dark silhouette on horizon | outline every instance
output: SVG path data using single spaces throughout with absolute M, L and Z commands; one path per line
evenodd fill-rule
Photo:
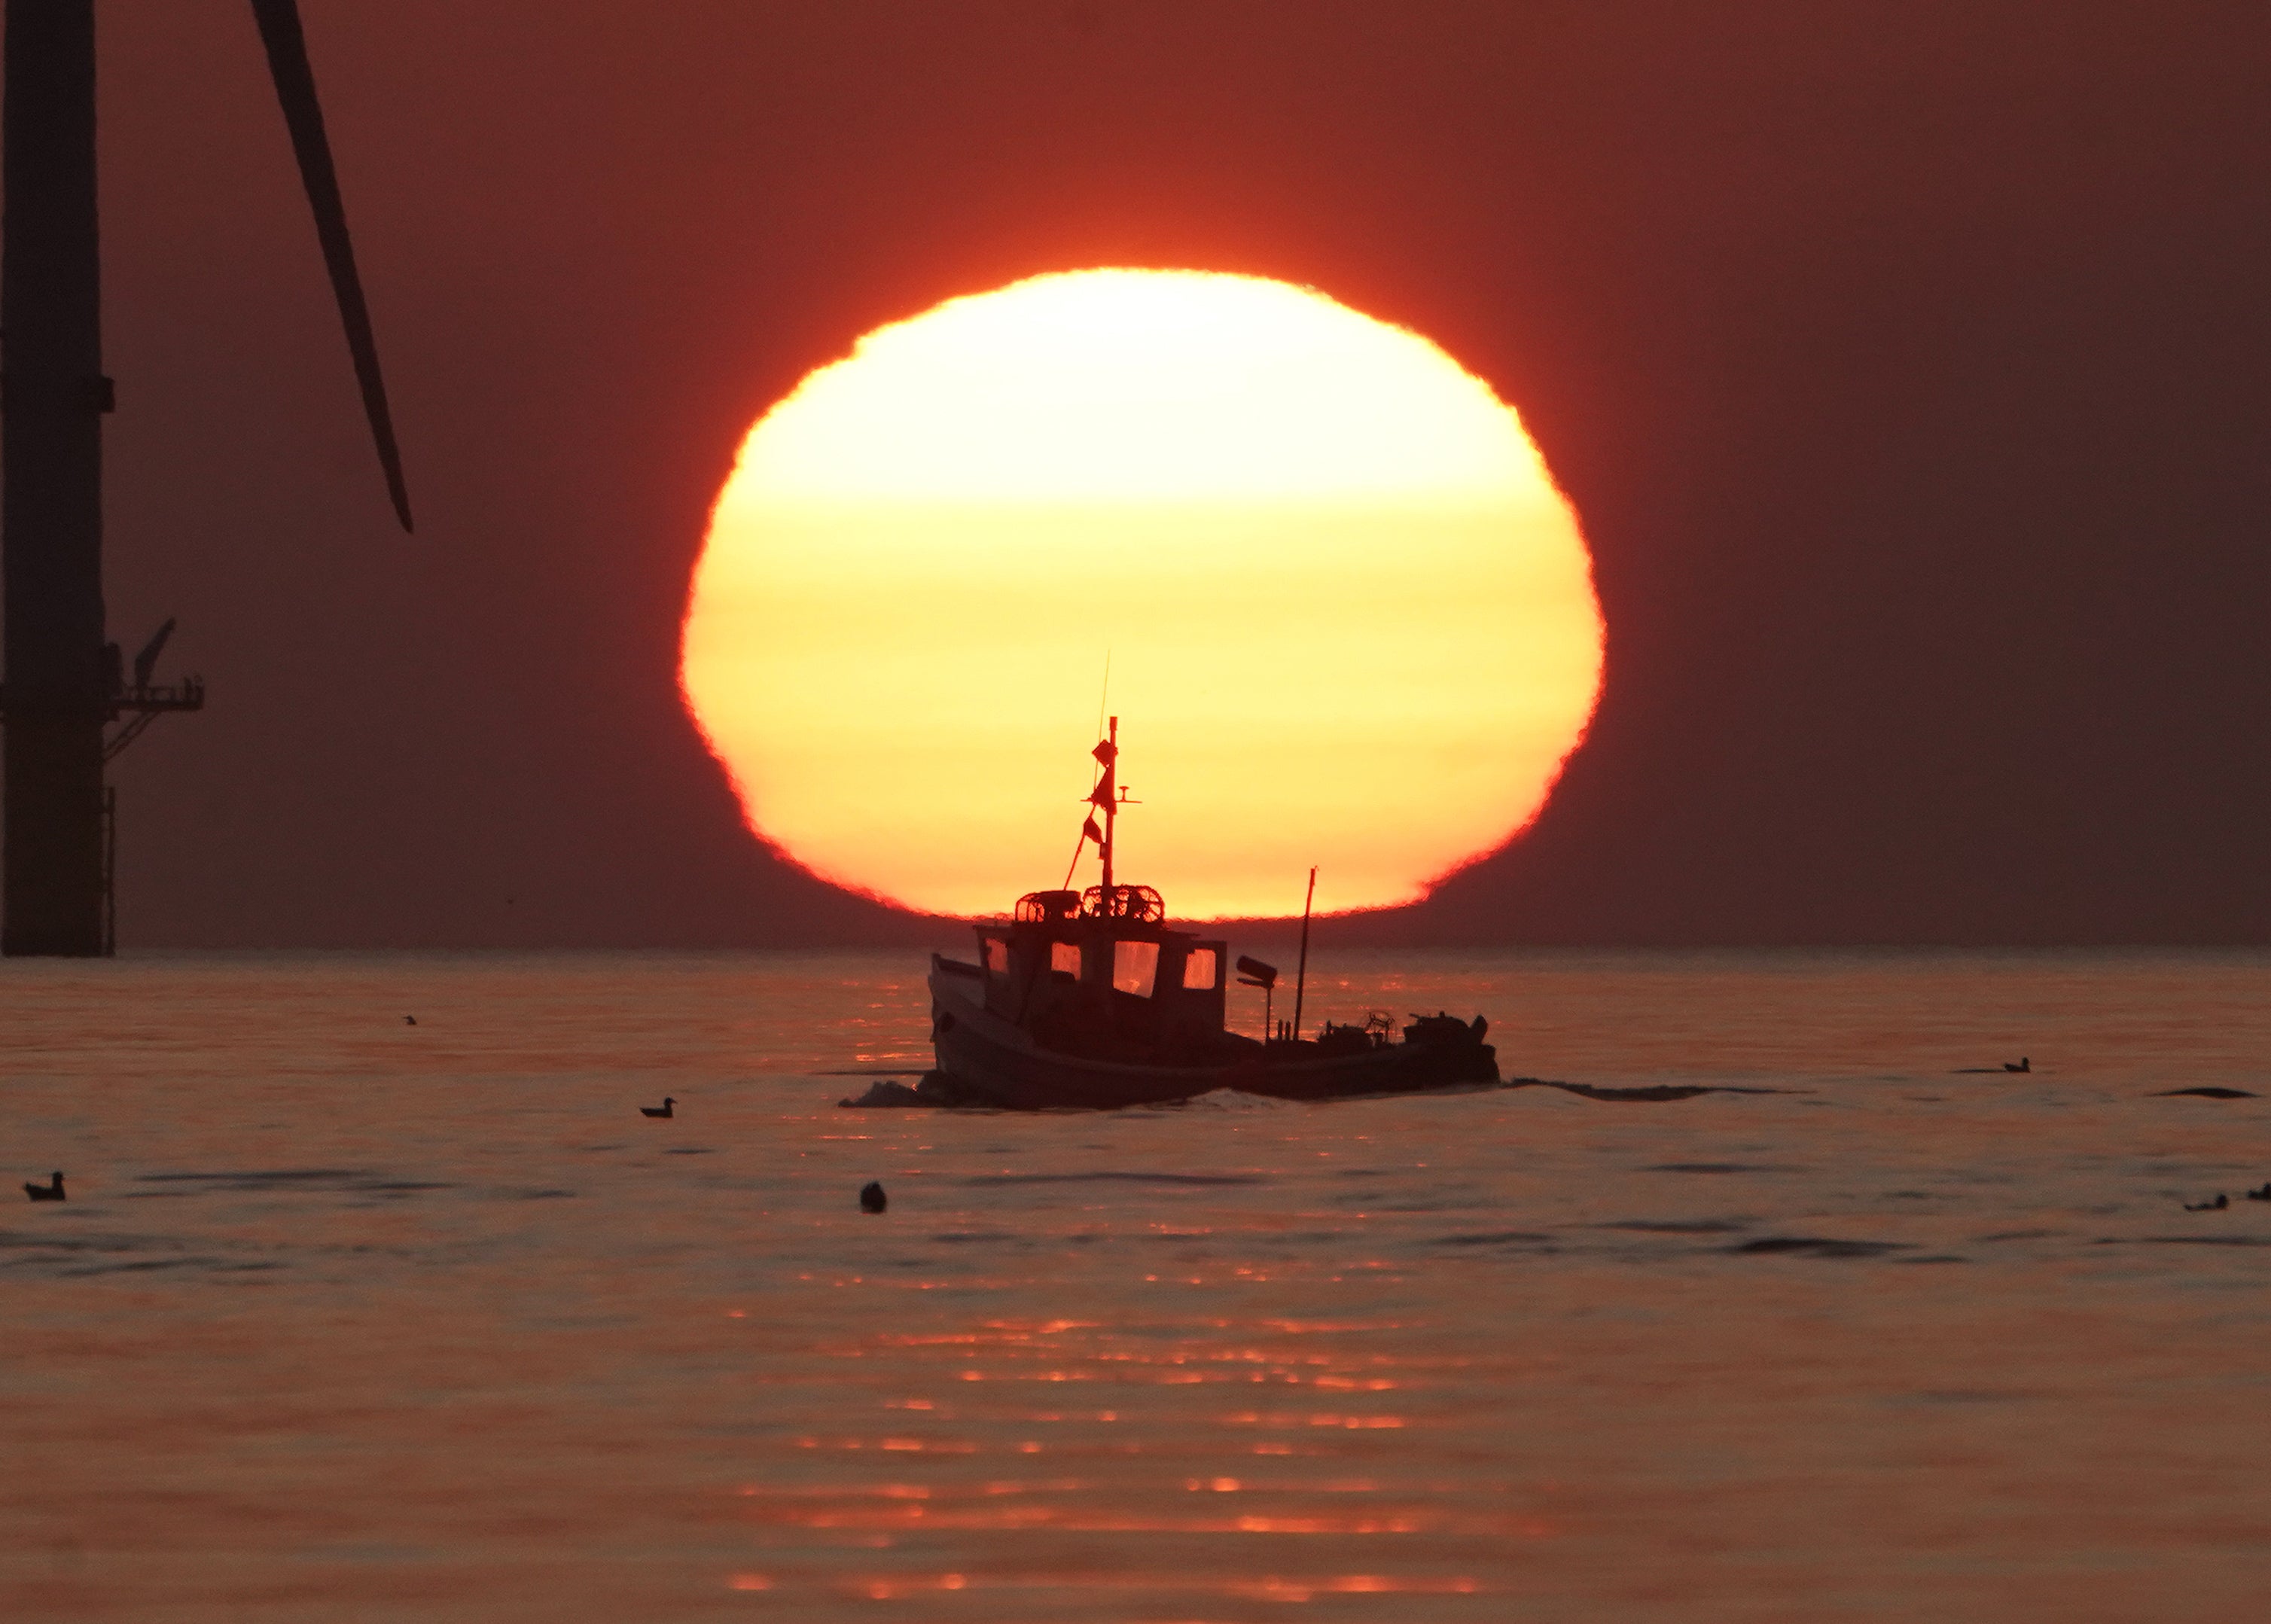
M 60 1171 L 51 1173 L 51 1184 L 45 1186 L 27 1181 L 23 1187 L 27 1197 L 34 1201 L 63 1201 L 67 1199 L 63 1186 L 64 1174 Z
M 867 1214 L 881 1214 L 886 1211 L 888 1203 L 886 1193 L 879 1181 L 871 1181 L 861 1188 L 858 1198 L 861 1210 Z
M 666 1096 L 659 1107 L 639 1106 L 642 1116 L 652 1119 L 669 1119 L 674 1116 L 674 1099 Z
M 1095 809 L 1083 824 L 1062 888 L 1021 895 L 1009 916 L 975 923 L 976 957 L 930 954 L 931 1035 L 937 1065 L 911 1090 L 879 1083 L 850 1108 L 939 1105 L 1011 1109 L 1115 1109 L 1187 1100 L 1224 1087 L 1279 1099 L 1314 1100 L 1499 1083 L 1500 1075 L 1485 1019 L 1413 1013 L 1407 1026 L 1380 1010 L 1359 1024 L 1328 1024 L 1312 1038 L 1300 1035 L 1316 868 L 1310 868 L 1303 912 L 1294 1016 L 1284 1032 L 1254 1039 L 1227 1024 L 1227 940 L 1168 927 L 1165 899 L 1150 885 L 1121 883 L 1115 867 L 1118 816 L 1138 803 L 1119 786 L 1119 717 L 1108 716 L 1106 735 L 1091 751 L 1098 771 L 1085 804 Z M 1069 889 L 1089 844 L 1098 846 L 1098 883 L 1083 890 Z M 1240 957 L 1245 984 L 1269 987 L 1276 972 L 1256 959 Z
M 106 785 L 103 767 L 163 712 L 202 709 L 202 680 L 158 685 L 154 667 L 176 623 L 169 617 L 134 659 L 130 686 L 118 644 L 107 640 L 102 580 L 101 417 L 115 408 L 114 382 L 102 372 L 94 0 L 5 0 L 4 220 L 0 222 L 0 324 L 8 387 L 0 395 L 0 596 L 4 596 L 4 679 L 0 681 L 0 720 L 4 720 L 4 832 L 0 840 L 0 955 L 101 957 L 115 949 L 115 792 Z M 406 532 L 412 524 L 398 455 L 295 0 L 251 1 L 314 220 L 391 501 Z

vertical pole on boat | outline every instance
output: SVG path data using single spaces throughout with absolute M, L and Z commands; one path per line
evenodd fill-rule
M 1297 973 L 1296 1009 L 1293 1021 L 1292 1038 L 1299 1042 L 1306 981 L 1306 964 L 1308 947 L 1310 920 L 1317 869 L 1314 866 L 1309 873 L 1307 890 L 1305 900 Z
M 1103 777 L 1098 793 L 1104 814 L 1104 838 L 1100 844 L 1101 860 L 1102 910 L 1107 917 L 1113 909 L 1114 823 L 1116 809 L 1117 717 L 1110 717 L 1106 749 L 1103 752 Z

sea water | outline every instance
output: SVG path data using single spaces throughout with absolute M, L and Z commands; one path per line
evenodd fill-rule
M 1485 1012 L 1505 1071 L 1598 1088 L 1709 1087 L 1683 1099 L 1591 1098 L 1547 1087 L 1311 1106 L 1227 1096 L 1107 1115 L 840 1110 L 836 1101 L 928 1061 L 920 956 L 182 957 L 0 966 L 0 1616 L 89 1621 L 795 1620 L 2131 1620 L 2252 1616 L 2271 1589 L 2271 1209 L 2243 1196 L 2271 1175 L 2271 959 L 2259 955 L 1320 955 L 1308 1017 Z M 21 1203 L 13 1183 L 57 1168 L 69 1202 Z

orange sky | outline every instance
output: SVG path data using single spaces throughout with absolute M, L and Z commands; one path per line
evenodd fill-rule
M 1321 909 L 1409 902 L 1431 879 L 1500 843 L 1534 815 L 1590 715 L 1601 675 L 1602 628 L 1582 535 L 1512 410 L 1426 340 L 1283 282 L 1190 272 L 1098 271 L 1033 279 L 869 333 L 846 359 L 813 374 L 753 428 L 717 504 L 686 622 L 682 674 L 689 704 L 759 832 L 823 876 L 928 912 L 987 914 L 1061 881 L 1083 816 L 1106 655 L 1135 808 L 1121 823 L 1120 877 L 1158 886 L 1178 917 L 1298 913 L 1307 868 L 1318 864 Z M 1094 882 L 1092 846 L 1075 883 Z

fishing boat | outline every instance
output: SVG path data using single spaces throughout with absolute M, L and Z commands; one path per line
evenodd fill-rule
M 1120 883 L 1115 877 L 1115 819 L 1129 802 L 1118 780 L 1117 717 L 1092 753 L 1099 769 L 1075 863 L 1093 842 L 1102 862 L 1099 884 L 1025 894 L 1008 917 L 978 922 L 975 962 L 934 954 L 928 980 L 936 1066 L 916 1087 L 882 1082 L 855 1105 L 946 1105 L 1018 1109 L 1112 1109 L 1183 1100 L 1222 1088 L 1284 1099 L 1311 1100 L 1496 1084 L 1500 1076 L 1482 1017 L 1415 1016 L 1399 1032 L 1386 1016 L 1301 1034 L 1309 918 L 1306 903 L 1294 1017 L 1281 1024 L 1271 1016 L 1276 967 L 1246 957 L 1234 961 L 1242 983 L 1264 990 L 1264 1029 L 1260 1038 L 1231 1031 L 1226 1023 L 1228 943 L 1169 926 L 1164 899 L 1151 886 Z

